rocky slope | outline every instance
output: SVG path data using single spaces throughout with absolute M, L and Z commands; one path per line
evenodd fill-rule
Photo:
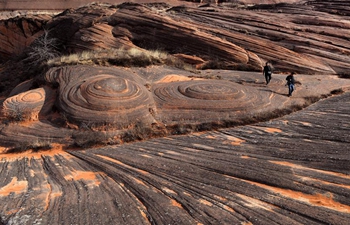
M 1 155 L 0 166 L 1 170 L 0 191 L 0 219 L 5 224 L 185 224 L 331 224 L 346 225 L 350 219 L 350 176 L 349 139 L 350 95 L 349 93 L 322 101 L 303 111 L 278 119 L 254 125 L 184 136 L 174 136 L 126 145 L 105 147 L 80 151 L 66 151 L 58 150 L 39 153 L 9 154 Z
M 39 24 L 48 23 L 46 29 L 51 31 L 53 36 L 61 40 L 64 46 L 64 51 L 80 51 L 101 48 L 114 48 L 135 46 L 145 49 L 155 49 L 164 50 L 171 53 L 181 53 L 198 56 L 207 61 L 218 61 L 228 68 L 247 70 L 260 70 L 265 61 L 271 61 L 277 71 L 288 71 L 293 70 L 299 73 L 307 73 L 342 74 L 347 73 L 347 65 L 349 61 L 349 23 L 346 17 L 346 9 L 347 1 L 340 1 L 327 11 L 330 3 L 326 1 L 309 1 L 303 4 L 256 5 L 244 8 L 236 8 L 229 5 L 198 7 L 183 6 L 177 7 L 161 3 L 147 4 L 129 3 L 116 6 L 102 5 L 91 5 L 74 10 L 69 10 L 51 19 L 42 17 L 34 19 Z M 15 22 L 2 22 L 3 35 L 1 37 L 3 44 L 0 50 L 2 58 L 8 56 L 10 52 L 17 53 L 30 43 L 38 34 L 38 28 L 31 28 L 32 19 Z
M 199 56 L 205 60 L 216 60 L 232 68 L 247 70 L 260 70 L 265 61 L 271 61 L 277 71 L 288 71 L 293 70 L 299 73 L 322 73 L 335 74 L 346 73 L 348 61 L 349 47 L 348 43 L 349 24 L 347 20 L 337 15 L 317 11 L 317 7 L 306 4 L 290 5 L 286 4 L 261 6 L 254 6 L 245 10 L 221 7 L 203 7 L 199 8 L 181 7 L 172 7 L 163 4 L 143 5 L 131 3 L 120 5 L 116 8 L 91 6 L 68 12 L 56 17 L 47 25 L 57 37 L 61 38 L 69 49 L 73 51 L 90 50 L 88 49 L 128 46 L 136 46 L 148 49 L 161 49 L 171 53 L 182 53 Z M 64 32 L 66 27 L 70 27 L 69 32 Z
M 349 116 L 350 82 L 347 71 L 349 47 L 348 1 L 291 1 L 279 4 L 258 4 L 253 0 L 247 5 L 229 3 L 213 4 L 125 3 L 117 5 L 103 4 L 92 4 L 79 8 L 66 10 L 58 14 L 29 16 L 0 21 L 0 54 L 1 59 L 0 76 L 1 107 L 0 120 L 0 224 L 288 224 L 347 224 L 350 218 L 350 197 Z M 31 55 L 42 34 L 49 34 L 48 42 L 55 44 L 53 55 L 64 54 L 44 66 L 39 59 L 48 52 L 42 51 L 34 59 Z M 140 56 L 149 55 L 152 50 L 167 52 L 170 63 L 159 60 L 154 63 L 139 62 Z M 128 56 L 119 61 L 108 54 L 117 49 L 133 52 L 138 65 L 127 66 Z M 296 91 L 288 98 L 284 80 L 291 70 L 296 72 Z M 261 69 L 267 60 L 275 67 L 271 82 L 266 86 Z M 64 60 L 99 53 L 98 60 L 73 61 L 68 63 Z M 302 108 L 320 100 L 307 108 Z
M 0 41 L 1 45 L 0 50 L 0 62 L 11 58 L 22 53 L 26 47 L 27 47 L 37 38 L 43 33 L 43 27 L 46 22 L 52 17 L 48 15 L 39 15 L 37 16 L 32 16 L 29 18 L 25 18 L 19 17 L 6 20 L 0 20 Z

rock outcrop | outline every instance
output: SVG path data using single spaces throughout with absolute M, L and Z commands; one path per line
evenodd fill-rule
M 33 224 L 39 221 L 43 224 L 162 224 L 256 224 L 333 224 L 346 225 L 350 219 L 349 173 L 350 169 L 349 146 L 349 131 L 350 94 L 347 94 L 319 102 L 308 109 L 279 119 L 253 125 L 191 135 L 165 138 L 125 145 L 105 147 L 83 151 L 72 150 L 67 152 L 59 150 L 28 154 L 0 155 L 0 167 L 5 172 L 1 173 L 0 186 L 0 215 L 5 224 Z
M 346 14 L 346 1 L 340 1 L 332 5 L 331 10 L 325 11 L 330 1 L 308 1 L 304 4 L 296 2 L 271 5 L 267 4 L 247 6 L 238 8 L 223 5 L 219 7 L 209 6 L 204 7 L 176 6 L 160 3 L 145 4 L 133 3 L 126 3 L 118 5 L 99 4 L 91 4 L 75 10 L 69 9 L 51 19 L 51 17 L 38 16 L 32 19 L 22 19 L 18 18 L 7 21 L 1 21 L 2 32 L 0 52 L 2 59 L 19 53 L 42 33 L 41 29 L 47 21 L 48 25 L 44 28 L 51 32 L 52 37 L 57 38 L 62 41 L 62 52 L 79 52 L 99 49 L 122 48 L 158 49 L 174 54 L 180 54 L 198 57 L 207 62 L 214 62 L 221 67 L 233 69 L 260 71 L 265 61 L 270 61 L 274 67 L 276 72 L 288 72 L 292 70 L 299 73 L 316 74 L 347 74 L 347 66 L 349 62 L 349 22 L 341 16 Z M 200 68 L 208 68 L 208 64 L 203 64 Z M 209 67 L 215 67 L 212 63 Z
M 350 140 L 350 80 L 338 76 L 346 77 L 350 50 L 349 38 L 348 1 L 293 1 L 277 4 L 255 4 L 256 0 L 246 0 L 253 4 L 197 4 L 176 6 L 166 3 L 91 4 L 75 9 L 68 9 L 54 16 L 37 16 L 0 21 L 0 54 L 8 67 L 0 69 L 0 89 L 12 87 L 6 96 L 0 96 L 0 224 L 219 224 L 332 224 L 347 225 L 350 220 Z M 44 64 L 40 60 L 28 64 L 28 45 L 43 32 L 60 41 L 55 50 L 64 55 Z M 128 60 L 127 50 L 135 50 L 138 56 L 132 56 L 137 60 L 155 50 L 167 52 L 167 60 L 174 60 L 174 64 L 161 63 L 118 64 L 107 53 L 122 48 L 123 62 Z M 275 69 L 271 81 L 267 86 L 260 67 L 268 60 Z M 287 96 L 286 75 L 293 71 L 297 72 L 294 95 Z M 99 53 L 101 58 L 68 61 L 88 53 Z M 180 68 L 173 66 L 179 58 L 190 64 Z M 20 56 L 21 61 L 9 60 L 12 55 Z
M 132 73 L 127 71 L 105 68 L 99 68 L 78 66 L 76 67 L 67 67 L 51 70 L 47 73 L 46 80 L 50 83 L 59 85 L 59 95 L 57 101 L 57 105 L 68 118 L 78 124 L 84 123 L 86 124 L 90 123 L 96 125 L 94 126 L 109 124 L 120 129 L 125 128 L 141 121 L 144 125 L 150 125 L 155 121 L 151 113 L 154 109 L 155 105 L 154 101 L 150 93 L 139 79 Z
M 48 15 L 37 15 L 39 16 L 22 17 L 12 18 L 8 20 L 0 20 L 0 62 L 10 59 L 10 58 L 21 54 L 24 50 L 27 47 L 36 39 L 43 34 L 43 28 L 46 22 L 52 18 Z
M 256 5 L 244 10 L 240 9 L 220 7 L 212 8 L 173 7 L 165 4 L 144 5 L 133 3 L 127 3 L 114 7 L 104 7 L 93 5 L 64 13 L 54 18 L 48 25 L 55 35 L 63 40 L 70 51 L 92 50 L 98 48 L 114 48 L 135 46 L 147 49 L 161 49 L 173 54 L 186 54 L 200 57 L 207 61 L 217 61 L 223 64 L 228 68 L 259 71 L 266 60 L 272 62 L 275 70 L 284 72 L 293 70 L 299 73 L 317 74 L 344 74 L 347 70 L 349 47 L 348 41 L 349 23 L 340 16 L 319 11 L 314 11 L 315 7 L 304 4 Z
M 3 102 L 3 106 L 2 111 L 4 115 L 10 118 L 17 120 L 38 120 L 40 116 L 44 116 L 52 111 L 52 106 L 56 99 L 56 93 L 49 87 L 45 86 L 40 88 L 24 91 L 18 94 L 8 98 Z

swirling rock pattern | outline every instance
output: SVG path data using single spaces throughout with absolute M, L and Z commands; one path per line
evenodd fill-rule
M 125 127 L 140 122 L 147 124 L 154 122 L 154 118 L 150 112 L 154 105 L 153 99 L 150 95 L 148 90 L 141 84 L 136 81 L 132 74 L 126 72 L 121 70 L 115 70 L 106 68 L 86 67 L 64 67 L 66 68 L 53 69 L 47 73 L 47 78 L 48 82 L 59 83 L 59 106 L 63 112 L 72 120 L 78 123 L 109 124 L 113 124 L 119 128 Z
M 0 186 L 0 217 L 3 224 L 33 224 L 39 221 L 43 224 L 182 224 L 331 224 L 347 225 L 350 218 L 350 173 L 349 140 L 350 124 L 348 119 L 350 110 L 350 93 L 318 102 L 306 110 L 279 119 L 248 126 L 184 136 L 163 138 L 121 146 L 99 148 L 82 151 L 52 152 L 24 155 L 0 155 L 0 168 L 7 172 L 1 173 Z
M 254 88 L 247 87 L 233 82 L 229 82 L 222 80 L 192 80 L 188 81 L 172 82 L 155 86 L 154 89 L 155 100 L 157 103 L 158 112 L 161 113 L 160 119 L 168 120 L 174 117 L 177 121 L 188 120 L 186 121 L 193 120 L 198 121 L 198 118 L 204 118 L 207 120 L 214 121 L 219 118 L 227 118 L 231 115 L 234 115 L 241 111 L 250 110 L 254 110 L 254 108 L 266 103 L 269 99 L 262 98 Z
M 41 90 L 43 95 L 39 93 L 32 95 L 39 97 L 40 101 L 24 101 L 17 97 L 33 92 L 33 90 L 28 91 L 33 85 L 31 81 L 23 83 L 14 89 L 13 96 L 4 101 L 2 112 L 6 114 L 20 103 L 22 109 L 30 109 L 29 113 L 37 115 L 39 120 L 29 124 L 0 125 L 0 144 L 10 147 L 26 140 L 37 141 L 50 141 L 71 145 L 80 134 L 74 134 L 79 128 L 96 128 L 100 130 L 109 131 L 108 136 L 114 137 L 120 134 L 122 128 L 129 129 L 138 124 L 148 127 L 156 125 L 175 126 L 179 124 L 187 126 L 196 125 L 224 124 L 228 122 L 236 124 L 243 124 L 253 120 L 256 116 L 273 114 L 276 109 L 283 110 L 288 109 L 296 105 L 304 105 L 309 97 L 327 95 L 333 90 L 341 88 L 345 90 L 350 87 L 350 80 L 346 80 L 324 75 L 315 76 L 295 75 L 298 82 L 293 98 L 287 98 L 288 89 L 284 86 L 286 75 L 274 74 L 269 86 L 265 85 L 264 76 L 260 73 L 223 70 L 207 70 L 201 74 L 195 76 L 190 72 L 168 67 L 136 68 L 130 69 L 120 68 L 108 68 L 92 66 L 69 66 L 51 69 L 46 75 L 46 80 L 51 87 L 45 86 L 34 91 Z
M 207 70 L 197 74 L 162 66 L 142 68 L 110 68 L 87 66 L 69 66 L 51 69 L 45 76 L 45 81 L 58 92 L 55 112 L 41 117 L 47 102 L 47 88 L 31 89 L 30 82 L 18 86 L 4 102 L 1 113 L 19 105 L 22 109 L 28 107 L 39 115 L 38 120 L 27 123 L 0 123 L 0 224 L 242 224 L 332 224 L 347 225 L 350 218 L 350 168 L 349 143 L 350 81 L 322 74 L 341 74 L 347 71 L 349 62 L 348 21 L 341 14 L 347 14 L 347 1 L 337 1 L 336 5 L 329 1 L 308 1 L 301 4 L 258 5 L 239 10 L 227 7 L 172 7 L 166 4 L 144 4 L 128 3 L 116 6 L 94 4 L 74 10 L 68 10 L 49 21 L 53 36 L 60 38 L 69 51 L 126 46 L 137 46 L 149 49 L 161 47 L 172 53 L 183 53 L 200 56 L 204 61 L 213 60 L 244 70 L 259 70 L 264 61 L 270 60 L 277 71 L 295 71 L 320 74 L 314 76 L 296 75 L 296 91 L 290 99 L 286 95 L 288 90 L 284 86 L 286 74 L 274 74 L 271 82 L 267 87 L 260 72 Z M 341 88 L 347 93 L 318 102 L 306 109 L 281 118 L 262 123 L 182 136 L 172 136 L 122 145 L 80 150 L 69 148 L 62 150 L 58 144 L 54 150 L 18 152 L 11 154 L 7 150 L 18 143 L 49 141 L 70 146 L 79 129 L 63 123 L 62 128 L 52 119 L 59 111 L 75 124 L 101 124 L 110 123 L 119 128 L 129 127 L 138 122 L 165 125 L 170 121 L 174 123 L 210 123 L 219 120 L 242 120 L 278 109 L 287 109 L 304 104 L 309 99 L 336 92 Z M 107 134 L 105 130 L 91 134 Z M 329 4 L 330 9 L 320 9 Z
M 39 114 L 44 115 L 50 112 L 54 101 L 55 101 L 55 91 L 47 87 L 42 87 L 44 88 L 39 88 L 23 92 L 6 99 L 3 103 L 3 112 L 5 115 L 19 119 L 24 119 L 35 120 L 39 118 Z
M 147 49 L 163 49 L 174 54 L 184 54 L 201 57 L 205 61 L 217 61 L 231 69 L 260 71 L 266 61 L 271 61 L 276 71 L 288 72 L 293 70 L 299 73 L 316 74 L 341 74 L 346 73 L 349 60 L 346 56 L 349 52 L 348 36 L 349 28 L 347 21 L 340 16 L 323 12 L 322 5 L 329 5 L 329 1 L 308 1 L 304 4 L 287 1 L 295 4 L 259 5 L 257 1 L 250 1 L 257 5 L 237 9 L 223 5 L 219 7 L 210 6 L 206 7 L 175 7 L 165 4 L 145 4 L 129 3 L 121 4 L 116 7 L 110 7 L 95 5 L 86 6 L 66 13 L 56 17 L 47 24 L 51 31 L 67 45 L 71 51 L 78 51 L 125 46 L 130 47 L 136 46 Z M 348 1 L 341 1 L 331 6 L 340 12 L 346 5 Z M 69 31 L 65 33 L 66 27 L 72 27 Z M 78 18 L 73 20 L 68 18 Z
M 276 70 L 283 72 L 293 70 L 299 73 L 318 74 L 347 74 L 349 47 L 348 41 L 349 31 L 348 21 L 341 16 L 347 14 L 347 1 L 339 1 L 335 4 L 331 1 L 307 1 L 303 4 L 295 1 L 283 1 L 288 3 L 275 5 L 259 4 L 260 3 L 272 3 L 272 1 L 245 1 L 244 2 L 257 4 L 251 7 L 239 8 L 221 6 L 195 7 L 191 6 L 175 7 L 165 4 L 147 4 L 129 3 L 116 6 L 93 4 L 88 5 L 75 10 L 69 10 L 53 18 L 49 16 L 23 20 L 12 20 L 1 25 L 5 35 L 0 37 L 5 44 L 0 46 L 0 55 L 9 56 L 13 53 L 18 54 L 39 35 L 40 24 L 48 22 L 48 28 L 53 37 L 60 39 L 69 51 L 77 51 L 126 47 L 139 47 L 147 49 L 162 49 L 175 54 L 186 54 L 194 56 L 199 56 L 205 61 L 218 61 L 229 68 L 258 71 L 263 66 L 265 61 L 271 61 Z

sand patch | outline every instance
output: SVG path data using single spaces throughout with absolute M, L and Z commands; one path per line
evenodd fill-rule
M 97 179 L 97 175 L 103 175 L 105 174 L 101 172 L 95 173 L 97 172 L 75 171 L 73 173 L 65 176 L 65 180 L 69 181 L 76 180 L 74 181 L 80 180 L 84 180 L 90 182 L 88 183 L 95 186 L 99 186 L 101 182 Z
M 308 177 L 296 176 L 298 177 L 303 181 L 309 181 L 313 183 L 321 183 L 326 185 L 335 186 L 343 188 L 350 189 L 350 185 L 346 185 L 342 184 L 333 183 L 321 180 Z
M 315 193 L 314 195 L 302 193 L 302 192 L 292 190 L 269 186 L 264 184 L 248 181 L 248 182 L 281 195 L 292 199 L 307 203 L 308 204 L 327 208 L 341 212 L 350 213 L 350 206 L 342 204 L 333 200 L 333 194 L 331 193 L 323 194 L 319 193 Z
M 264 130 L 269 133 L 280 133 L 283 131 L 277 128 L 265 128 Z
M 163 186 L 162 191 L 163 191 L 170 194 L 176 195 L 178 194 L 174 191 L 168 188 L 164 187 Z
M 321 170 L 310 168 L 295 164 L 289 162 L 279 161 L 269 161 L 272 163 L 285 166 L 292 167 L 290 168 L 300 169 L 314 171 L 320 173 L 331 175 L 344 178 L 346 179 L 350 179 L 350 175 L 348 175 L 340 173 L 328 171 Z
M 94 180 L 96 178 L 96 174 L 92 172 L 79 171 L 75 171 L 70 175 L 68 175 L 64 177 L 67 180 L 83 180 L 81 179 L 88 180 Z
M 231 142 L 232 140 L 231 145 L 238 146 L 247 141 L 245 141 L 245 140 L 231 136 L 228 138 Z
M 182 208 L 182 205 L 180 203 L 173 199 L 171 199 L 171 205 L 179 208 Z
M 199 199 L 199 201 L 200 203 L 208 206 L 212 206 L 213 204 L 210 202 L 204 199 Z
M 188 81 L 193 79 L 185 76 L 172 74 L 170 75 L 168 75 L 164 77 L 160 80 L 155 83 L 167 83 L 171 82 L 184 81 Z
M 16 153 L 7 153 L 5 152 L 9 149 L 4 148 L 0 148 L 0 160 L 13 161 L 20 159 L 27 158 L 41 159 L 42 156 L 50 156 L 61 155 L 65 157 L 66 158 L 71 158 L 70 154 L 66 153 L 63 149 L 63 145 L 61 144 L 56 144 L 55 143 L 51 144 L 52 148 L 49 150 L 39 151 L 37 152 L 30 150 L 24 152 Z
M 236 197 L 237 196 L 243 200 L 244 200 L 243 204 L 248 207 L 251 208 L 258 208 L 263 209 L 268 211 L 272 211 L 276 207 L 271 204 L 269 204 L 265 202 L 240 194 L 236 193 Z
M 13 177 L 11 182 L 7 185 L 5 186 L 0 189 L 0 196 L 7 196 L 11 193 L 19 194 L 27 191 L 28 186 L 28 182 L 26 181 L 18 181 L 17 177 Z

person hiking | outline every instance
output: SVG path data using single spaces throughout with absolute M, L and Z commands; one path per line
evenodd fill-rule
M 268 83 L 269 83 L 271 79 L 272 71 L 271 67 L 270 67 L 268 62 L 267 61 L 263 69 L 263 74 L 265 77 L 266 81 L 266 85 L 268 85 Z
M 294 88 L 295 82 L 294 77 L 295 73 L 293 71 L 291 74 L 286 77 L 287 82 L 286 87 L 288 84 L 288 88 L 289 92 L 288 97 L 292 96 L 292 92 L 296 89 Z

